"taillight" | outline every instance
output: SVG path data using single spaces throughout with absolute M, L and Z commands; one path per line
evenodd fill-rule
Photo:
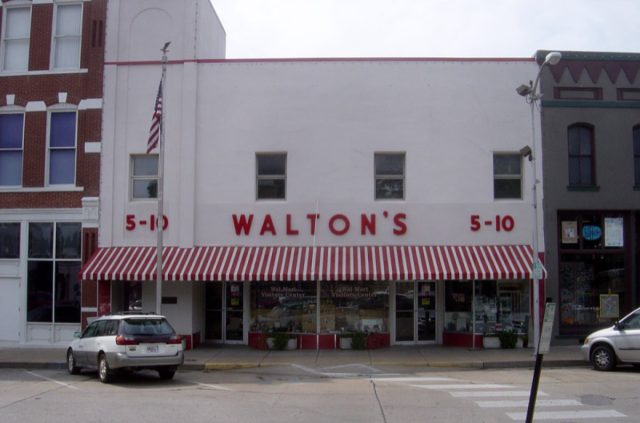
M 115 340 L 116 344 L 119 345 L 138 345 L 139 342 L 137 340 L 130 338 L 128 338 L 122 335 L 118 335 Z
M 174 335 L 165 343 L 170 344 L 181 344 L 182 342 L 182 336 L 178 335 Z

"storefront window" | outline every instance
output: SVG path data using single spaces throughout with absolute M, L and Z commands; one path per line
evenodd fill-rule
M 384 282 L 321 282 L 321 332 L 352 332 L 356 331 L 373 332 L 388 332 L 389 303 L 388 284 Z
M 560 328 L 562 334 L 582 334 L 609 323 L 621 317 L 620 306 L 626 303 L 624 255 L 618 254 L 600 254 L 594 255 L 562 254 L 560 265 Z M 608 310 L 602 310 L 603 304 Z
M 262 283 L 251 284 L 251 331 L 258 331 L 263 332 L 277 330 L 284 330 L 289 332 L 308 333 L 315 333 L 317 329 L 316 316 L 316 295 L 316 282 L 290 282 Z
M 624 214 L 610 212 L 606 213 L 590 212 L 586 213 L 572 212 L 561 212 L 558 217 L 560 234 L 559 275 L 560 335 L 582 336 L 619 318 L 629 311 L 631 301 L 629 276 L 625 262 L 629 244 L 625 226 L 628 221 Z
M 483 334 L 492 334 L 503 331 L 514 331 L 521 334 L 527 333 L 529 321 L 529 304 L 528 285 L 526 281 L 502 281 L 488 280 L 480 281 L 446 282 L 446 294 L 445 331 L 450 332 L 473 332 Z M 475 325 L 471 318 L 473 301 L 475 301 Z M 475 296 L 472 294 L 475 285 Z

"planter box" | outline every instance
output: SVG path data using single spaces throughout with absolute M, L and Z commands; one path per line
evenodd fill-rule
M 499 337 L 495 336 L 486 336 L 484 337 L 483 338 L 483 348 L 488 349 L 497 349 L 501 348 L 501 346 Z
M 288 350 L 293 350 L 297 349 L 297 338 L 293 338 L 289 339 L 285 348 L 283 349 Z M 274 348 L 274 337 L 270 337 L 266 339 L 266 342 L 268 349 L 273 350 Z
M 352 338 L 350 337 L 340 337 L 339 340 L 339 345 L 340 349 L 352 349 Z

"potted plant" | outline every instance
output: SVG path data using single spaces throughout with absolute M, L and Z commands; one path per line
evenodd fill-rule
M 291 349 L 295 349 L 297 346 L 296 338 L 285 332 L 274 332 L 267 340 L 270 349 L 279 350 Z
M 363 332 L 356 332 L 352 334 L 351 344 L 352 348 L 352 349 L 361 350 L 362 350 L 366 349 L 368 345 L 367 340 L 367 334 Z
M 499 333 L 499 337 L 501 348 L 506 349 L 511 349 L 516 348 L 519 338 L 518 334 L 514 331 L 506 330 Z

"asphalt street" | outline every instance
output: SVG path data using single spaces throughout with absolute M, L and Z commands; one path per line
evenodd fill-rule
M 501 422 L 524 421 L 532 374 L 531 369 L 430 369 L 372 365 L 354 363 L 324 367 L 309 367 L 299 364 L 219 371 L 180 370 L 172 381 L 162 381 L 151 371 L 122 376 L 112 384 L 102 385 L 93 372 L 71 377 L 63 369 L 0 369 L 0 421 L 9 423 L 89 421 L 96 422 L 111 422 L 125 419 L 140 422 L 305 422 L 371 422 L 394 423 L 421 422 Z M 583 367 L 543 369 L 536 412 L 536 421 L 580 422 L 585 421 L 636 421 L 640 411 L 640 371 L 630 367 L 604 373 Z

